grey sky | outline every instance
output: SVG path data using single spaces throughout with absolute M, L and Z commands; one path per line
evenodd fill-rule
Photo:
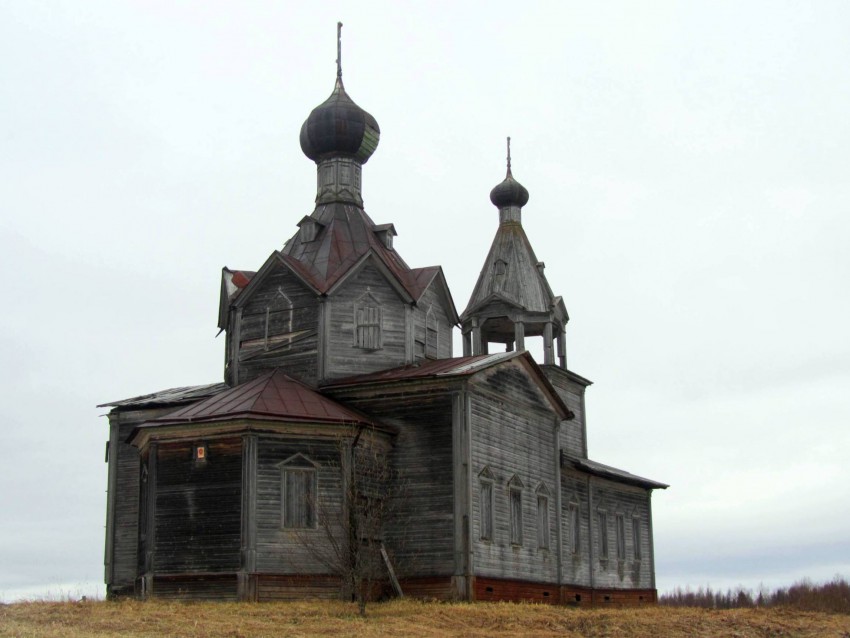
M 223 341 L 215 339 L 220 267 L 255 269 L 294 232 L 297 221 L 313 209 L 315 169 L 297 145 L 300 124 L 333 89 L 336 21 L 343 20 L 343 66 L 347 91 L 381 124 L 381 146 L 363 170 L 365 209 L 376 222 L 396 224 L 398 250 L 413 267 L 442 264 L 459 310 L 464 309 L 498 222 L 487 193 L 504 177 L 504 136 L 512 135 L 514 176 L 531 191 L 523 222 L 553 288 L 568 304 L 568 366 L 596 382 L 587 393 L 590 457 L 673 485 L 653 498 L 658 586 L 787 584 L 798 578 L 850 575 L 850 428 L 850 256 L 847 249 L 850 229 L 850 5 L 843 2 L 553 2 L 301 3 L 41 2 L 19 0 L 0 5 L 0 254 L 8 303 L 0 318 L 0 424 L 0 597 L 95 591 L 101 581 L 107 424 L 95 404 L 173 386 L 218 381 L 222 375 Z

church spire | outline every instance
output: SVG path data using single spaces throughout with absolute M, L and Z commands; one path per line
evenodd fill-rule
M 521 208 L 529 201 L 528 191 L 513 177 L 510 138 L 507 137 L 506 178 L 490 192 L 490 200 L 499 210 L 500 224 L 466 309 L 461 316 L 465 355 L 487 353 L 488 343 L 504 343 L 508 351 L 525 349 L 525 337 L 543 336 L 544 348 L 544 364 L 555 365 L 556 349 L 560 367 L 567 367 L 564 334 L 568 317 L 562 299 L 554 295 L 544 274 L 544 264 L 538 260 L 521 224 Z
M 528 202 L 529 192 L 512 176 L 510 138 L 507 136 L 507 169 L 505 179 L 490 191 L 491 202 L 500 210 L 500 223 L 514 222 L 521 223 L 521 214 L 520 209 Z

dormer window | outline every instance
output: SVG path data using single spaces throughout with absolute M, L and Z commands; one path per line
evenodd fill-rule
M 380 242 L 388 249 L 393 250 L 393 237 L 397 235 L 393 224 L 382 224 L 374 226 L 374 231 Z
M 300 238 L 302 242 L 311 242 L 315 240 L 319 233 L 323 225 L 314 219 L 306 215 L 299 223 L 298 225 L 300 229 Z
M 508 265 L 506 261 L 501 259 L 497 259 L 494 264 L 494 274 L 498 276 L 505 276 L 507 269 L 507 265 Z

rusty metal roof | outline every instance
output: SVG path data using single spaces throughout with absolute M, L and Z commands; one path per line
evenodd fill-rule
M 363 209 L 355 205 L 338 202 L 318 205 L 311 217 L 323 227 L 316 239 L 303 242 L 299 231 L 285 245 L 281 252 L 286 262 L 294 266 L 305 279 L 320 293 L 326 293 L 369 253 L 373 254 L 393 275 L 414 301 L 418 300 L 433 278 L 441 270 L 436 266 L 412 270 L 396 251 L 387 247 L 378 237 L 376 233 L 387 229 L 388 225 L 376 225 Z
M 101 404 L 96 407 L 135 407 L 176 404 L 196 401 L 219 393 L 229 388 L 223 382 L 203 385 L 187 386 L 172 388 L 130 398 Z
M 318 393 L 307 386 L 277 369 L 255 379 L 148 422 L 149 426 L 205 422 L 218 422 L 242 419 L 309 422 L 314 423 L 341 423 L 372 426 L 377 425 L 366 416 Z
M 476 370 L 485 366 L 481 365 L 472 369 L 471 364 L 482 364 L 494 357 L 502 358 L 506 353 L 501 353 L 497 355 L 483 355 L 445 359 L 429 360 L 377 372 L 343 378 L 331 381 L 325 387 L 332 387 L 377 382 L 389 382 L 407 379 L 418 379 L 430 377 L 472 374 Z M 517 353 L 507 353 L 514 355 Z

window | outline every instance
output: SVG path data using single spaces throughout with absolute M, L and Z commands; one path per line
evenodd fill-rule
M 508 482 L 509 492 L 510 530 L 510 539 L 512 545 L 522 545 L 523 541 L 522 494 L 523 484 L 517 475 L 516 475 Z
M 608 559 L 608 541 L 607 514 L 604 512 L 597 512 L 597 520 L 599 544 L 599 559 L 603 561 Z
M 281 469 L 282 523 L 283 528 L 313 528 L 317 525 L 316 506 L 317 489 L 316 484 L 316 467 L 311 461 L 301 454 L 297 454 L 280 464 Z
M 619 561 L 624 561 L 626 557 L 625 525 L 625 520 L 623 515 L 617 515 L 615 520 L 616 526 L 617 557 Z
M 541 549 L 548 549 L 550 542 L 549 515 L 549 492 L 545 485 L 541 483 L 537 490 L 537 535 L 538 547 Z
M 568 510 L 569 540 L 571 553 L 576 555 L 579 553 L 580 543 L 580 530 L 579 507 L 577 502 L 570 502 Z
M 439 338 L 437 318 L 432 305 L 429 309 L 426 315 L 425 351 L 426 358 L 438 358 L 438 338 Z
M 355 347 L 370 350 L 377 350 L 382 348 L 382 315 L 380 303 L 368 290 L 355 304 Z
M 640 561 L 642 557 L 641 544 L 641 523 L 640 518 L 634 517 L 632 520 L 632 536 L 634 556 L 634 561 Z
M 479 532 L 480 539 L 489 541 L 493 540 L 494 494 L 493 486 L 494 484 L 493 476 L 488 467 L 479 474 Z

